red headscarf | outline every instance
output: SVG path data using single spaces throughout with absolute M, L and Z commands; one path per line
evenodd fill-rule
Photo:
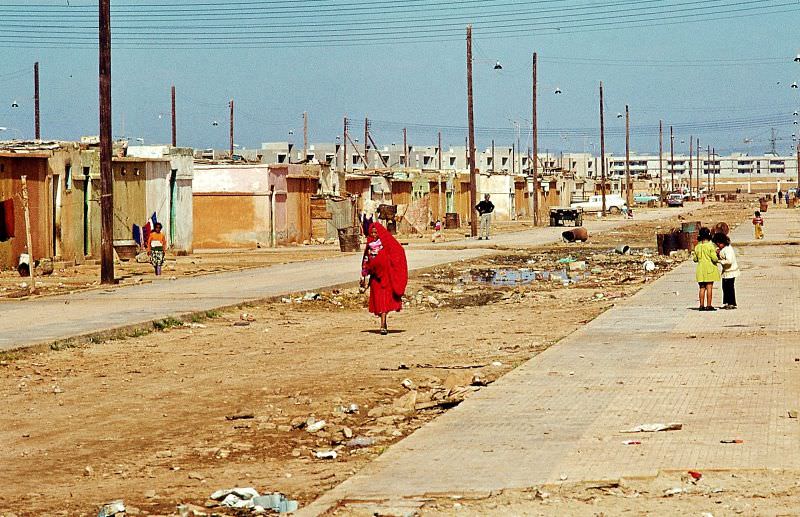
M 374 227 L 377 231 L 378 237 L 381 241 L 383 248 L 380 253 L 386 253 L 388 256 L 388 274 L 393 293 L 399 297 L 404 296 L 408 278 L 408 270 L 405 252 L 402 246 L 389 232 L 384 226 L 377 222 L 373 222 L 370 226 L 368 233 L 368 243 L 374 239 L 369 235 Z

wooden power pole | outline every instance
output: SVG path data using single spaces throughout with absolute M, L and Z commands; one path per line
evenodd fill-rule
M 369 121 L 367 117 L 365 117 L 364 128 L 364 153 L 363 157 L 364 163 L 364 167 L 365 169 L 369 168 Z
M 689 193 L 689 199 L 691 200 L 692 196 L 693 182 L 693 167 L 692 163 L 693 149 L 693 136 L 690 135 L 689 152 Z
M 307 162 L 308 142 L 308 113 L 303 111 L 303 143 L 304 141 L 303 148 L 303 162 Z
M 112 159 L 112 115 L 111 88 L 111 47 L 110 0 L 99 0 L 99 117 L 100 141 L 101 235 L 101 284 L 115 284 L 114 272 L 113 223 L 113 182 Z
M 670 191 L 673 192 L 675 191 L 674 176 L 674 140 L 673 127 L 671 124 L 670 129 L 670 164 L 671 184 Z
M 349 137 L 348 134 L 348 118 L 344 116 L 343 129 L 343 138 L 342 142 L 343 146 L 343 154 L 344 172 L 347 172 L 348 165 L 347 142 Z
M 602 215 L 606 216 L 606 168 L 605 153 L 604 130 L 604 109 L 603 88 L 603 84 L 601 80 L 600 85 L 600 99 L 599 103 L 600 107 L 600 137 L 601 159 L 601 199 L 602 203 L 601 207 Z
M 659 206 L 663 206 L 664 202 L 663 179 L 663 121 L 659 120 L 659 183 L 660 201 Z
M 39 71 L 39 62 L 34 62 L 34 106 L 35 140 L 41 140 L 40 119 L 40 94 Z
M 629 106 L 625 105 L 625 115 L 626 123 L 625 127 L 626 135 L 626 154 L 625 167 L 626 185 L 625 189 L 626 193 L 626 203 L 630 209 L 633 205 L 633 196 L 631 191 L 630 164 L 630 129 Z
M 229 107 L 230 110 L 229 119 L 230 124 L 229 129 L 229 143 L 230 157 L 233 161 L 234 151 L 234 100 L 230 98 Z
M 476 210 L 477 200 L 477 178 L 475 160 L 475 144 L 474 121 L 473 105 L 472 50 L 472 26 L 468 25 L 466 31 L 467 75 L 467 93 L 468 115 L 468 139 L 469 143 L 468 150 L 470 177 L 470 220 L 471 236 L 476 237 L 478 233 Z
M 407 131 L 407 128 L 403 128 L 403 149 L 404 167 L 407 168 L 409 167 L 408 158 Z
M 797 164 L 797 189 L 795 197 L 796 197 L 800 196 L 800 143 L 798 143 L 797 150 L 797 158 L 796 156 Z
M 177 147 L 177 140 L 176 117 L 176 90 L 174 84 L 171 87 L 171 139 L 172 147 Z
M 538 166 L 538 121 L 537 88 L 537 68 L 538 54 L 534 51 L 532 59 L 532 138 L 533 154 L 532 158 L 533 162 L 533 216 L 534 226 L 538 226 L 540 222 L 539 211 L 539 189 Z

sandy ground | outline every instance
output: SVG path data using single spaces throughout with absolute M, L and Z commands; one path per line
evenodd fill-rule
M 419 509 L 418 515 L 447 515 L 470 516 L 491 515 L 592 517 L 626 515 L 691 515 L 701 517 L 738 515 L 768 517 L 796 515 L 800 504 L 800 473 L 783 471 L 725 471 L 697 472 L 701 477 L 697 480 L 688 472 L 663 472 L 654 479 L 627 479 L 578 484 L 566 482 L 560 485 L 533 487 L 524 491 L 510 491 L 499 494 L 475 494 L 430 500 Z
M 505 251 L 476 261 L 461 262 L 418 273 L 410 282 L 405 310 L 390 316 L 388 337 L 377 334 L 377 319 L 365 312 L 366 297 L 354 288 L 201 315 L 192 322 L 163 321 L 136 337 L 38 353 L 5 354 L 0 362 L 0 392 L 5 403 L 0 410 L 0 487 L 0 515 L 96 515 L 99 505 L 112 499 L 124 499 L 131 515 L 173 515 L 178 503 L 206 504 L 209 493 L 221 488 L 252 486 L 262 492 L 279 491 L 305 504 L 354 473 L 390 445 L 474 392 L 543 350 L 677 264 L 679 259 L 652 256 L 655 228 L 673 223 L 655 222 L 593 238 L 590 243 Z M 704 221 L 741 219 L 749 208 L 729 205 L 698 212 Z M 621 238 L 634 247 L 633 255 L 614 255 L 613 247 Z M 643 260 L 653 260 L 659 268 L 647 276 L 642 269 Z M 336 450 L 335 460 L 316 459 L 314 452 Z M 307 426 L 323 419 L 327 424 L 318 432 L 309 432 Z M 601 494 L 611 507 L 623 500 L 614 494 Z M 357 403 L 355 414 L 340 410 Z M 558 262 L 569 257 L 575 265 Z

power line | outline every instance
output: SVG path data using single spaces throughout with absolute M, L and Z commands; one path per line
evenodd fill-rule
M 124 46 L 136 41 L 136 47 L 157 48 L 199 48 L 211 46 L 228 46 L 238 48 L 257 48 L 266 46 L 307 47 L 334 43 L 347 45 L 362 42 L 395 42 L 399 40 L 438 41 L 450 40 L 447 30 L 440 27 L 427 27 L 405 30 L 403 25 L 359 32 L 355 29 L 340 29 L 346 33 L 328 31 L 311 35 L 304 31 L 297 31 L 288 37 L 283 29 L 279 35 L 263 31 L 240 36 L 228 34 L 196 36 L 183 35 L 154 37 L 155 33 L 140 33 L 134 36 L 117 36 L 117 41 Z M 489 38 L 529 32 L 533 30 L 567 33 L 564 29 L 586 30 L 619 28 L 635 26 L 651 26 L 666 25 L 675 20 L 692 21 L 709 20 L 719 15 L 723 18 L 737 17 L 729 13 L 758 11 L 775 12 L 775 8 L 789 5 L 796 6 L 793 2 L 776 3 L 763 0 L 750 0 L 729 3 L 720 11 L 721 6 L 697 6 L 708 2 L 688 2 L 667 4 L 671 11 L 667 17 L 662 11 L 639 13 L 643 8 L 616 9 L 614 16 L 608 16 L 608 12 L 595 16 L 572 17 L 569 22 L 557 27 L 548 26 L 546 21 L 539 21 L 495 22 L 483 24 L 483 28 L 490 31 L 484 37 Z M 58 35 L 40 35 L 38 31 L 20 31 L 24 37 L 2 37 L 0 43 L 6 46 L 31 44 L 70 45 L 79 47 L 86 42 L 85 48 L 93 48 L 93 38 L 65 37 Z M 453 27 L 460 35 L 461 23 Z M 302 43 L 291 45 L 298 39 L 303 39 Z M 676 5 L 693 6 L 675 9 Z M 349 37 L 355 31 L 359 37 Z M 161 30 L 156 26 L 151 30 Z

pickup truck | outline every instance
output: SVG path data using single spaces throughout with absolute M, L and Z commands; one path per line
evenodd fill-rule
M 588 201 L 583 202 L 571 203 L 570 208 L 581 208 L 585 212 L 598 212 L 602 210 L 602 195 L 593 195 L 589 197 Z M 625 201 L 621 196 L 614 194 L 606 194 L 606 210 L 611 213 L 616 214 L 621 212 L 627 210 L 627 205 Z

